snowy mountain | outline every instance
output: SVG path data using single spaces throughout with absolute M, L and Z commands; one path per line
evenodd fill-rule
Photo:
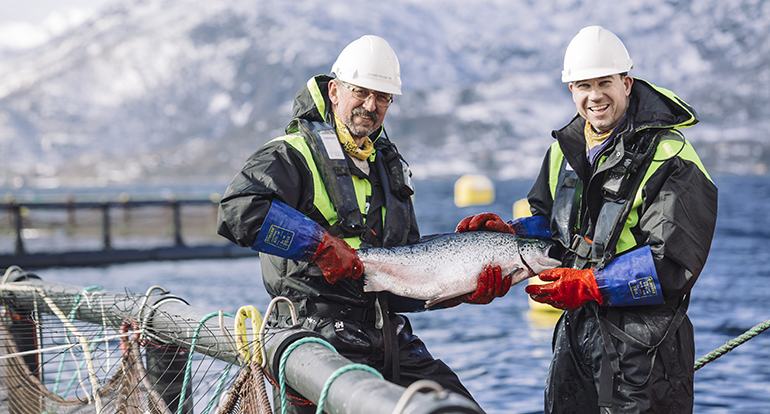
M 82 186 L 180 181 L 227 183 L 250 153 L 267 141 L 280 135 L 290 116 L 293 96 L 312 75 L 327 72 L 344 45 L 366 33 L 386 37 L 401 61 L 404 92 L 390 109 L 384 125 L 419 177 L 480 172 L 499 178 L 533 177 L 551 140 L 550 131 L 565 124 L 576 111 L 560 75 L 564 48 L 582 26 L 601 24 L 623 39 L 636 65 L 631 74 L 672 90 L 698 110 L 702 123 L 684 133 L 695 143 L 712 173 L 764 173 L 764 165 L 770 163 L 767 116 L 770 112 L 770 45 L 770 3 L 756 0 L 720 1 L 632 0 L 627 2 L 566 0 L 422 0 L 360 1 L 176 0 L 126 0 L 35 48 L 0 52 L 0 187 L 37 186 Z

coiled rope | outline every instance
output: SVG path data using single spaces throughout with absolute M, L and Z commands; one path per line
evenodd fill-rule
M 734 349 L 736 347 L 746 342 L 761 333 L 770 328 L 770 320 L 768 320 L 755 326 L 741 335 L 735 338 L 730 340 L 724 345 L 705 355 L 697 360 L 694 365 L 694 371 L 698 370 L 708 363 L 718 358 Z

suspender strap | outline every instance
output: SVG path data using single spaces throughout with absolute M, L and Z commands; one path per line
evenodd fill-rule
M 604 344 L 604 352 L 602 352 L 598 396 L 598 406 L 612 408 L 612 399 L 616 375 L 613 375 L 614 368 L 613 361 L 608 349 L 607 343 L 612 344 L 602 325 L 604 321 L 600 317 L 598 312 L 599 306 L 593 305 L 593 310 L 599 324 L 602 336 L 602 340 Z M 611 324 L 617 324 L 619 321 L 619 312 L 608 312 L 608 316 L 614 320 L 607 322 Z M 615 357 L 617 362 L 617 353 L 615 352 Z M 614 346 L 611 350 L 615 351 Z
M 586 264 L 590 261 L 590 259 L 592 248 L 592 242 L 578 234 L 572 236 L 572 241 L 569 248 L 576 256 L 573 264 L 573 268 L 578 269 L 584 269 Z
M 592 255 L 595 268 L 602 269 L 615 257 L 617 244 L 633 205 L 639 188 L 643 183 L 646 170 L 652 161 L 662 131 L 658 131 L 651 137 L 639 140 L 638 148 L 631 150 L 625 150 L 623 159 L 607 173 L 602 189 L 605 198 L 595 227 L 594 238 L 594 249 Z
M 689 295 L 686 295 L 680 303 L 675 314 L 662 338 L 654 345 L 645 344 L 617 327 L 619 320 L 619 311 L 615 308 L 607 308 L 608 314 L 606 318 L 599 315 L 598 306 L 593 307 L 594 313 L 599 325 L 604 345 L 604 351 L 602 360 L 599 396 L 599 406 L 606 407 L 611 406 L 612 394 L 614 387 L 613 381 L 608 381 L 606 377 L 618 378 L 629 385 L 640 387 L 646 384 L 649 380 L 653 370 L 660 345 L 678 329 L 684 319 L 689 303 Z M 611 337 L 615 338 L 627 345 L 640 349 L 647 350 L 647 354 L 651 355 L 650 370 L 642 382 L 636 383 L 626 378 L 620 367 L 620 359 Z M 615 374 L 610 376 L 610 369 Z
M 393 185 L 390 184 L 394 177 L 389 176 L 386 163 L 379 157 L 375 160 L 374 165 L 383 183 L 386 207 L 383 228 L 382 245 L 388 247 L 405 245 L 409 236 L 410 228 L 413 224 L 411 221 L 412 213 L 412 206 L 409 197 L 401 201 L 392 191 L 386 190 Z
M 299 119 L 299 131 L 307 141 L 330 198 L 338 216 L 338 222 L 334 224 L 340 229 L 334 233 L 339 233 L 347 237 L 359 236 L 364 229 L 363 216 L 359 208 L 352 179 L 344 153 L 339 143 L 335 130 L 327 123 L 309 121 L 304 119 Z
M 377 303 L 375 306 L 379 307 L 383 332 L 384 348 L 384 366 L 383 370 L 386 374 L 389 370 L 391 374 L 391 381 L 398 384 L 400 377 L 400 366 L 399 349 L 395 333 L 390 323 L 388 300 L 386 292 L 377 292 Z
M 568 169 L 566 161 L 562 157 L 562 165 L 559 172 L 558 182 L 561 184 L 555 190 L 551 223 L 551 228 L 557 230 L 557 234 L 553 234 L 565 247 L 569 246 L 572 241 L 570 239 L 576 218 L 577 204 L 575 201 L 576 193 L 582 185 L 582 184 L 574 170 Z

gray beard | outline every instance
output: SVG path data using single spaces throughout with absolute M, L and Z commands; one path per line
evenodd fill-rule
M 349 118 L 342 121 L 348 129 L 351 135 L 356 138 L 362 138 L 368 136 L 377 129 L 373 128 L 370 129 L 355 125 L 352 121 L 353 116 L 358 116 L 364 118 L 371 119 L 376 125 L 379 121 L 379 116 L 377 112 L 371 112 L 360 106 L 353 109 Z

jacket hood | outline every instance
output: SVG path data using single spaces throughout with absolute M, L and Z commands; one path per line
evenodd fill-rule
M 698 116 L 695 110 L 671 91 L 664 88 L 657 87 L 641 79 L 634 78 L 629 106 L 627 113 L 633 116 L 632 121 L 636 130 L 648 128 L 666 128 L 681 129 L 693 126 L 699 122 Z
M 334 116 L 329 116 L 331 113 L 331 103 L 328 96 L 328 84 L 332 77 L 325 75 L 317 75 L 309 80 L 297 93 L 293 105 L 293 110 L 292 119 L 287 126 L 285 131 L 288 135 L 297 132 L 297 118 L 304 119 L 309 121 L 324 122 L 334 125 Z
M 615 138 L 622 137 L 626 140 L 633 140 L 643 136 L 640 132 L 645 130 L 666 129 L 680 129 L 689 127 L 698 123 L 698 117 L 694 109 L 669 90 L 657 87 L 641 79 L 634 78 L 630 98 L 629 106 L 626 113 L 628 117 Z M 584 128 L 586 120 L 577 113 L 570 122 L 560 130 L 553 131 L 552 136 L 558 140 L 561 149 L 570 164 L 585 181 L 588 172 L 589 164 L 585 156 Z
M 664 88 L 657 87 L 639 78 L 634 78 L 627 113 L 629 117 L 627 121 L 628 127 L 637 132 L 646 129 L 656 128 L 669 129 L 681 129 L 691 127 L 698 123 L 699 119 L 695 110 L 671 91 Z M 566 137 L 572 137 L 567 141 L 559 140 L 567 152 L 577 152 L 584 151 L 583 130 L 586 121 L 577 113 L 570 122 L 561 129 L 552 132 L 553 138 Z

